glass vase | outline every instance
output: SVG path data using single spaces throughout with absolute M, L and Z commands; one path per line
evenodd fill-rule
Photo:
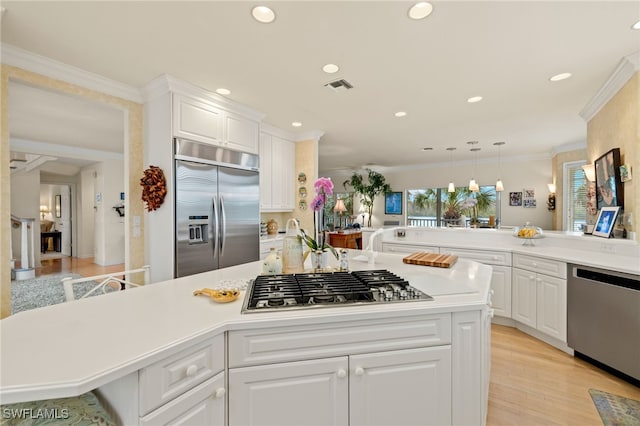
M 322 272 L 327 268 L 328 264 L 328 253 L 320 250 L 316 250 L 311 253 L 311 260 L 312 268 L 314 272 Z

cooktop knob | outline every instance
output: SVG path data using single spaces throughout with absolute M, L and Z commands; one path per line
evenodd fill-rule
M 399 296 L 401 300 L 406 300 L 408 297 L 408 292 L 405 290 L 401 290 Z

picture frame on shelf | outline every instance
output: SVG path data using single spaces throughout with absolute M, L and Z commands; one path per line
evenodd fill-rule
M 389 192 L 385 194 L 385 215 L 402 215 L 403 208 L 402 207 L 402 200 L 403 202 L 402 192 Z
M 624 191 L 622 185 L 620 170 L 621 162 L 619 148 L 614 148 L 605 153 L 594 161 L 596 180 L 596 193 L 597 209 L 599 210 L 604 207 L 624 207 Z
M 602 207 L 599 212 L 596 220 L 592 235 L 601 237 L 606 238 L 610 238 L 612 232 L 615 226 L 616 220 L 620 210 L 620 206 L 609 206 L 607 207 Z

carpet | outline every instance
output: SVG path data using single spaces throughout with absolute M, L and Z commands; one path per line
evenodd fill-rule
M 625 426 L 640 425 L 640 401 L 634 400 L 594 389 L 590 389 L 589 392 L 603 422 L 604 426 Z
M 12 314 L 23 311 L 65 302 L 64 289 L 61 279 L 66 277 L 77 278 L 81 277 L 81 275 L 69 273 L 64 274 L 47 275 L 33 279 L 14 281 L 11 282 L 11 300 Z M 89 282 L 85 283 L 79 283 L 74 285 L 74 290 L 76 298 L 92 289 L 98 283 L 94 282 Z M 103 294 L 101 290 L 89 296 L 90 297 Z M 106 292 L 110 292 L 109 287 Z

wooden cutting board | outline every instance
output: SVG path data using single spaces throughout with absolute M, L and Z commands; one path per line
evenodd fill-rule
M 440 254 L 421 252 L 417 252 L 409 255 L 403 258 L 403 262 L 409 264 L 413 264 L 427 266 L 433 266 L 437 267 L 448 268 L 455 264 L 459 257 L 455 255 Z

